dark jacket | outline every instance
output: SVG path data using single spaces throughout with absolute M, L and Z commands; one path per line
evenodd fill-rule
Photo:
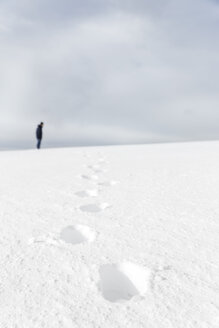
M 36 130 L 36 138 L 39 140 L 41 140 L 43 136 L 42 130 L 42 126 L 40 125 L 39 124 Z

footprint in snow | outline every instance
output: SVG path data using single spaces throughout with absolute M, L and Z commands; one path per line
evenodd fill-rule
M 113 186 L 119 184 L 119 182 L 117 181 L 111 180 L 113 181 L 106 181 L 98 183 L 98 185 L 108 187 Z
M 96 170 L 102 168 L 97 164 L 93 164 L 95 165 L 88 165 L 87 167 L 92 170 Z
M 82 180 L 83 179 L 90 180 L 98 180 L 98 176 L 96 175 L 81 175 Z
M 98 174 L 102 173 L 106 173 L 108 171 L 104 169 L 93 169 L 93 172 L 97 174 L 100 173 Z
M 94 241 L 96 236 L 95 232 L 88 227 L 89 226 L 81 225 L 76 225 L 74 226 L 69 226 L 63 229 L 60 234 L 60 239 L 65 242 L 67 243 L 74 244 L 86 243 Z
M 98 165 L 88 165 L 89 170 L 90 169 L 95 173 L 104 173 L 108 171 L 104 169 L 100 169 L 102 168 Z
M 149 269 L 140 266 L 129 262 L 127 262 L 120 264 L 111 264 L 105 265 L 100 268 L 99 273 L 100 279 L 98 284 L 98 288 L 106 300 L 112 302 L 122 302 L 131 300 L 133 297 L 145 294 L 148 289 L 150 278 L 151 273 Z
M 98 161 L 101 165 L 101 163 L 106 163 L 106 159 L 102 157 L 98 159 Z
M 48 246 L 60 246 L 60 241 L 63 241 L 67 243 L 75 244 L 86 243 L 94 241 L 96 237 L 96 233 L 91 229 L 87 226 L 83 225 L 76 225 L 74 226 L 69 226 L 63 229 L 60 234 L 54 234 L 50 233 L 46 235 L 39 236 L 36 238 L 32 238 L 28 241 L 28 245 L 32 246 L 31 245 L 39 243 L 40 244 L 44 244 Z
M 82 212 L 95 213 L 97 213 L 103 211 L 111 206 L 107 203 L 103 203 L 101 204 L 90 204 L 81 206 L 80 209 Z
M 87 190 L 76 192 L 75 195 L 77 195 L 77 196 L 82 198 L 89 197 L 97 197 L 98 195 L 98 190 L 96 189 L 92 189 L 94 190 Z

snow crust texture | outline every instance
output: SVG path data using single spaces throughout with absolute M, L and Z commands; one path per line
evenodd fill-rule
M 219 142 L 214 142 L 181 144 L 61 149 L 53 149 L 7 152 L 0 152 L 0 300 L 0 328 L 178 328 L 219 328 L 219 242 L 219 204 L 218 200 L 219 188 Z

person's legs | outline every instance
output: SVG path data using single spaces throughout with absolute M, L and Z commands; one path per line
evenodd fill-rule
M 38 149 L 40 149 L 41 143 L 41 139 L 38 139 L 37 146 Z

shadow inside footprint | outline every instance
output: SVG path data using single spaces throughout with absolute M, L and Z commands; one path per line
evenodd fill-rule
M 102 294 L 105 299 L 111 302 L 116 302 L 127 301 L 135 296 L 140 294 L 145 293 L 148 287 L 149 275 L 149 271 L 147 271 L 143 268 L 131 263 L 124 263 L 120 265 L 105 265 L 101 268 L 99 272 L 100 276 L 100 280 L 98 286 Z
M 113 186 L 119 183 L 118 181 L 107 181 L 98 183 L 101 187 L 102 186 L 108 187 Z
M 77 225 L 75 226 L 69 226 L 63 229 L 60 234 L 60 237 L 64 242 L 74 244 L 78 244 L 86 242 L 90 242 L 94 240 L 95 238 L 95 234 L 89 227 L 81 225 Z
M 81 206 L 80 209 L 83 212 L 97 213 L 102 211 L 110 207 L 109 204 L 105 203 L 103 203 L 99 205 L 97 204 L 90 204 Z
M 94 213 L 101 212 L 102 210 L 100 206 L 95 204 L 89 204 L 87 205 L 81 206 L 80 209 L 81 211 L 86 212 L 90 212 Z
M 98 176 L 96 175 L 81 175 L 82 180 L 83 179 L 90 180 L 98 180 Z
M 89 196 L 88 195 L 86 191 L 79 191 L 81 192 L 76 192 L 75 195 L 82 198 Z
M 98 196 L 98 190 L 94 190 L 96 189 L 92 190 L 87 190 L 76 192 L 75 195 L 82 198 L 89 197 L 94 197 Z

